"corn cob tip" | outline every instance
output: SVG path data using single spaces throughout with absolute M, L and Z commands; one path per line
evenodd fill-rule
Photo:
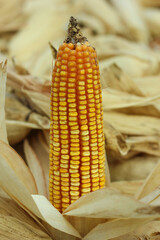
M 50 201 L 57 210 L 62 212 L 71 204 L 84 195 L 102 188 L 105 186 L 105 157 L 104 144 L 103 121 L 102 94 L 100 80 L 100 72 L 95 49 L 91 46 L 89 44 L 86 38 L 84 38 L 81 32 L 76 19 L 71 16 L 68 28 L 68 37 L 59 48 L 54 66 L 52 78 L 51 97 L 51 114 L 50 137 L 50 162 L 49 183 Z
M 64 42 L 67 43 L 71 43 L 76 44 L 78 43 L 83 44 L 87 42 L 88 42 L 87 38 L 83 36 L 82 32 L 80 30 L 80 26 L 79 28 L 78 23 L 76 19 L 77 18 L 75 18 L 72 16 L 71 16 L 69 21 L 68 30 L 68 35 Z

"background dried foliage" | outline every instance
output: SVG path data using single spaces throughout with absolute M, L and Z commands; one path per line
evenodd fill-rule
M 0 65 L 1 73 L 0 79 L 4 78 L 6 63 L 4 55 L 8 57 L 7 78 L 7 91 L 5 105 L 5 109 L 8 141 L 23 158 L 31 169 L 39 193 L 47 197 L 48 181 L 49 128 L 51 75 L 54 62 L 48 43 L 49 41 L 56 49 L 65 39 L 68 20 L 71 15 L 77 18 L 84 34 L 96 49 L 99 60 L 101 72 L 101 79 L 103 90 L 104 128 L 106 140 L 106 150 L 111 177 L 112 185 L 128 195 L 134 195 L 157 164 L 160 156 L 160 7 L 160 0 L 52 0 L 0 0 L 0 40 L 1 58 L 5 66 Z M 159 221 L 152 222 L 132 233 L 116 239 L 158 239 L 160 230 Z M 9 212 L 0 211 L 0 222 L 7 222 L 6 228 L 11 229 L 12 224 L 22 224 L 18 216 L 11 217 Z M 39 230 L 35 230 L 35 239 L 50 239 Z M 0 207 L 7 203 L 3 200 L 7 196 L 2 196 Z M 32 232 L 28 227 L 27 217 L 24 228 Z M 5 89 L 5 84 L 0 90 L 0 95 Z M 111 229 L 112 223 L 103 227 Z M 92 239 L 92 232 L 85 239 Z M 2 110 L 3 103 L 0 103 L 0 113 Z M 3 239 L 10 239 L 10 234 Z M 32 235 L 26 235 L 26 240 Z M 6 132 L 4 135 L 7 142 Z M 100 226 L 97 231 L 101 232 Z M 0 127 L 5 130 L 4 125 Z M 150 192 L 146 192 L 143 197 Z

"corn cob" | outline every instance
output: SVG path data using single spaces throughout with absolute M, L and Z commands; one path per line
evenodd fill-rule
M 100 80 L 100 74 L 95 49 L 90 46 L 86 38 L 82 36 L 81 32 L 76 20 L 71 16 L 68 31 L 68 36 L 64 43 L 59 48 L 56 58 L 53 74 L 51 92 L 51 113 L 50 136 L 50 177 L 49 182 L 50 202 L 62 213 L 67 207 L 81 196 L 104 187 L 105 183 L 104 165 L 105 163 L 104 144 L 103 121 L 102 100 Z

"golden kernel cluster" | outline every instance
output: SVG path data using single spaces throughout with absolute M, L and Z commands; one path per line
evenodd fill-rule
M 75 45 L 71 43 L 65 43 L 60 46 L 54 68 L 51 92 L 51 110 L 50 143 L 50 184 L 49 182 L 50 202 L 62 213 L 67 207 L 81 196 L 104 187 L 105 183 L 105 176 L 104 172 L 105 166 L 103 123 L 102 98 L 100 80 L 99 66 L 98 66 L 96 53 L 94 49 L 86 43 L 79 45 Z

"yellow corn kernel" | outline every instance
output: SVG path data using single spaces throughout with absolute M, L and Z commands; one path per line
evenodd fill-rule
M 50 161 L 49 182 L 50 202 L 61 212 L 65 210 L 68 206 L 82 196 L 92 191 L 95 191 L 105 186 L 104 164 L 105 160 L 104 149 L 103 119 L 102 104 L 102 93 L 100 83 L 100 79 L 98 62 L 96 59 L 95 49 L 89 46 L 88 42 L 84 42 L 77 44 L 70 42 L 65 42 L 60 46 L 55 63 L 53 74 L 51 92 L 51 107 L 50 140 Z

